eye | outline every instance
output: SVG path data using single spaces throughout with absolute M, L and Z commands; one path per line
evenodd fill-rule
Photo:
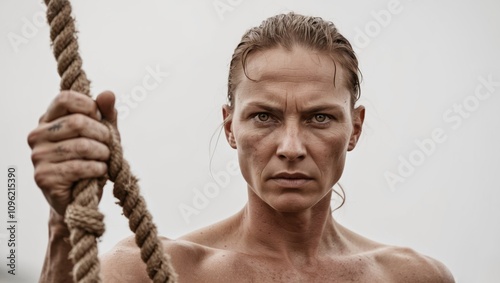
M 314 118 L 314 122 L 323 123 L 327 122 L 327 121 L 332 118 L 325 114 L 316 114 L 315 116 L 314 114 L 313 120 Z
M 270 117 L 269 114 L 265 113 L 258 113 L 256 116 L 256 118 L 259 120 L 257 121 L 264 122 L 268 121 Z

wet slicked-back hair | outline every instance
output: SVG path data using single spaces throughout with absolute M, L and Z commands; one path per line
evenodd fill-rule
M 228 81 L 228 102 L 231 109 L 234 105 L 234 95 L 238 82 L 238 75 L 242 72 L 248 78 L 246 71 L 246 62 L 248 55 L 255 51 L 261 51 L 279 47 L 291 50 L 294 45 L 298 45 L 308 49 L 321 52 L 331 57 L 337 69 L 339 63 L 345 72 L 345 85 L 351 93 L 351 104 L 353 107 L 360 95 L 360 86 L 361 74 L 359 70 L 357 58 L 351 45 L 347 39 L 340 33 L 332 22 L 326 21 L 319 17 L 306 16 L 289 12 L 291 13 L 277 15 L 269 18 L 263 21 L 260 26 L 252 28 L 245 33 L 233 54 L 230 66 Z M 335 84 L 335 73 L 333 82 Z

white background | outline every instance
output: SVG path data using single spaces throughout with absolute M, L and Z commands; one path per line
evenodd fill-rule
M 459 282 L 500 282 L 500 187 L 498 183 L 500 152 L 500 107 L 500 79 L 500 4 L 495 0 L 469 1 L 392 0 L 398 9 L 388 10 L 389 0 L 365 1 L 251 1 L 247 0 L 163 1 L 109 1 L 72 1 L 78 22 L 79 40 L 85 69 L 92 82 L 94 94 L 106 89 L 114 90 L 122 106 L 129 109 L 119 122 L 125 154 L 140 179 L 143 192 L 161 233 L 170 237 L 175 237 L 224 218 L 240 209 L 245 204 L 246 190 L 242 177 L 231 175 L 230 184 L 221 184 L 196 215 L 182 216 L 179 205 L 192 206 L 196 191 L 215 184 L 209 173 L 210 156 L 209 145 L 213 134 L 212 150 L 216 148 L 211 166 L 213 173 L 223 171 L 237 156 L 222 137 L 215 146 L 221 118 L 221 105 L 225 102 L 228 66 L 232 52 L 246 30 L 272 15 L 290 10 L 331 20 L 358 50 L 363 78 L 361 103 L 367 107 L 366 127 L 358 147 L 349 156 L 342 181 L 347 195 L 346 204 L 333 215 L 344 225 L 363 235 L 381 242 L 410 247 L 445 262 Z M 55 62 L 50 49 L 48 29 L 43 20 L 44 6 L 38 1 L 3 0 L 0 4 L 0 131 L 0 221 L 0 282 L 36 282 L 41 269 L 47 238 L 48 206 L 34 182 L 27 135 L 58 91 L 58 79 Z M 7 168 L 10 164 L 18 167 L 18 247 L 16 277 L 7 274 L 6 183 Z M 100 207 L 106 215 L 107 231 L 100 244 L 100 252 L 106 251 L 130 233 L 108 185 Z M 135 93 L 150 67 L 170 74 L 159 80 L 157 87 L 140 96 Z M 397 174 L 400 163 L 411 158 L 420 164 L 392 189 L 384 176 L 390 172 Z M 425 155 L 415 142 L 431 138 L 434 129 L 441 129 L 446 139 Z M 484 93 L 479 77 L 498 82 L 487 99 L 473 98 L 477 87 Z M 454 105 L 469 103 L 463 117 L 453 111 Z M 124 102 L 126 97 L 133 98 L 133 108 Z M 217 10 L 213 4 L 226 5 L 226 10 Z

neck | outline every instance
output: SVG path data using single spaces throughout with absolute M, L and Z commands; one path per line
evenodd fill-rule
M 303 211 L 297 212 L 281 212 L 277 211 L 264 202 L 250 189 L 248 189 L 249 199 L 248 203 L 241 213 L 241 233 L 245 240 L 243 243 L 248 243 L 248 249 L 245 250 L 283 259 L 286 258 L 292 261 L 299 259 L 312 259 L 332 251 L 332 248 L 340 248 L 338 244 L 340 239 L 338 232 L 338 226 L 331 215 L 330 201 L 331 195 L 331 191 L 313 207 Z

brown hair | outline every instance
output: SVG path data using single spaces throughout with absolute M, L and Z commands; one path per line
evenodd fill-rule
M 352 94 L 351 101 L 352 107 L 359 98 L 361 74 L 358 67 L 358 61 L 351 45 L 347 39 L 342 35 L 338 31 L 334 24 L 319 17 L 306 16 L 289 12 L 291 13 L 277 15 L 269 18 L 263 21 L 260 26 L 252 28 L 245 33 L 233 54 L 230 65 L 228 81 L 228 103 L 231 108 L 234 106 L 234 93 L 237 86 L 239 70 L 242 70 L 246 77 L 250 79 L 246 72 L 246 61 L 249 54 L 254 51 L 269 49 L 280 46 L 290 50 L 294 45 L 298 44 L 304 47 L 325 53 L 331 56 L 336 67 L 336 61 L 343 67 L 346 72 L 346 86 Z

